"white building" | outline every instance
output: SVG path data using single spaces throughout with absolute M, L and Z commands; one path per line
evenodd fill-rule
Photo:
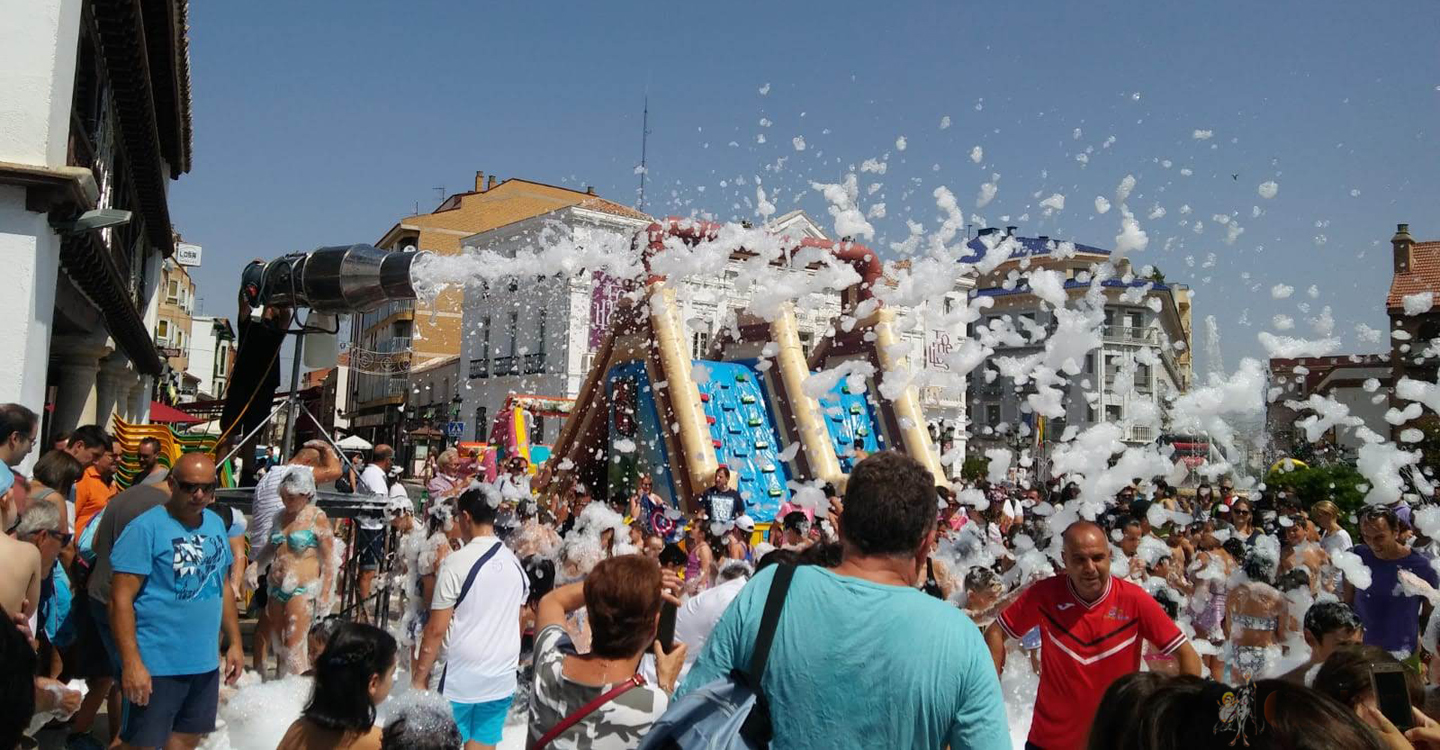
M 152 337 L 161 260 L 174 254 L 175 244 L 167 203 L 168 182 L 189 170 L 191 153 L 190 84 L 185 0 L 16 0 L 0 6 L 0 220 L 0 257 L 5 261 L 7 289 L 0 297 L 0 336 L 8 355 L 0 359 L 0 402 L 18 402 L 46 416 L 47 435 L 88 423 L 107 423 L 113 413 L 137 422 L 147 419 L 154 378 L 162 373 L 162 361 Z M 91 213 L 99 208 L 128 212 L 128 222 L 121 213 Z
M 1160 437 L 1151 427 L 1128 422 L 1141 409 L 1163 408 L 1167 398 L 1188 391 L 1191 380 L 1191 304 L 1188 286 L 1167 281 L 1161 276 L 1120 280 L 1133 272 L 1128 261 L 1122 261 L 1116 277 L 1101 284 L 1105 300 L 1101 347 L 1088 352 L 1081 373 L 1068 378 L 1065 417 L 1043 425 L 1043 442 L 1057 441 L 1067 425 L 1083 429 L 1101 420 L 1125 425 L 1124 441 L 1137 444 L 1154 441 Z M 1110 251 L 1096 247 L 1063 242 L 1046 237 L 1015 237 L 1011 226 L 1003 237 L 997 229 L 986 229 L 968 245 L 976 254 L 963 260 L 974 262 L 987 252 L 986 242 L 1015 241 L 1011 255 L 992 272 L 977 279 L 973 298 L 989 297 L 993 302 L 976 326 L 990 332 L 1011 331 L 1019 335 L 997 348 L 985 366 L 972 373 L 969 385 L 973 426 L 971 432 L 976 444 L 1032 447 L 1041 430 L 1022 435 L 1019 425 L 1037 426 L 1037 421 L 1024 402 L 1034 388 L 1033 382 L 1018 386 L 994 367 L 1005 358 L 1023 358 L 1041 352 L 1057 325 L 1053 311 L 1029 288 L 1026 272 L 1039 267 L 1063 274 L 1065 291 L 1072 301 L 1088 291 L 1092 266 L 1110 261 Z M 1133 383 L 1133 388 L 1120 389 L 1122 370 Z
M 467 439 L 484 440 L 497 411 L 512 393 L 575 398 L 592 365 L 592 356 L 609 329 L 609 314 L 621 292 L 619 284 L 596 273 L 526 277 L 466 291 L 460 364 L 465 380 L 459 414 L 466 423 Z M 533 245 L 541 230 L 562 223 L 578 242 L 601 242 L 624 246 L 653 221 L 582 204 L 464 238 L 462 246 L 513 256 L 518 249 Z M 740 261 L 732 259 L 728 267 L 707 278 L 686 278 L 683 291 L 676 295 L 694 358 L 702 359 L 712 339 L 750 300 L 735 287 Z M 956 377 L 948 387 L 932 385 L 919 390 L 927 417 L 938 430 L 943 423 L 960 428 L 953 431 L 962 436 L 965 419 L 965 379 Z M 808 348 L 825 333 L 840 311 L 839 296 L 833 293 L 812 295 L 795 306 L 801 341 Z M 827 239 L 823 231 L 799 210 L 772 221 L 773 232 L 795 238 Z M 562 428 L 558 419 L 535 418 L 532 429 L 532 442 L 549 445 Z M 943 344 L 948 349 L 944 334 L 905 333 L 917 356 Z M 925 367 L 944 369 L 941 355 L 924 357 Z M 963 298 L 971 284 L 962 280 L 953 296 Z
M 220 400 L 225 394 L 234 355 L 236 336 L 228 318 L 217 316 L 200 316 L 192 318 L 188 344 L 189 355 L 186 374 L 194 378 L 196 386 L 195 400 Z

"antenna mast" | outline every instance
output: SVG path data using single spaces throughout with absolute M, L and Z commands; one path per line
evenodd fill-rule
M 648 123 L 648 93 L 645 98 L 644 107 L 642 118 L 642 157 L 640 167 L 639 199 L 637 209 L 643 211 L 644 205 L 644 197 L 647 167 Z

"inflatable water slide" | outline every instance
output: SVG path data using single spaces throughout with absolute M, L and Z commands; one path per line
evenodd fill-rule
M 641 472 L 652 474 L 655 491 L 674 507 L 689 513 L 722 463 L 731 468 L 731 483 L 742 493 L 756 522 L 772 521 L 780 505 L 789 499 L 797 483 L 818 480 L 843 488 L 858 447 L 865 452 L 897 448 L 922 461 L 941 482 L 944 476 L 931 443 L 913 385 L 893 400 L 880 397 L 876 388 L 886 372 L 906 368 L 904 360 L 894 355 L 893 313 L 873 297 L 873 285 L 883 283 L 881 262 L 870 249 L 855 243 L 805 239 L 786 249 L 791 256 L 803 248 L 821 248 L 852 267 L 862 280 L 841 292 L 843 316 L 856 317 L 854 326 L 839 326 L 806 357 L 793 310 L 788 304 L 772 322 L 740 313 L 737 328 L 715 337 L 703 359 L 693 359 L 673 288 L 652 273 L 644 281 L 643 293 L 623 297 L 543 471 L 546 494 L 562 492 L 576 481 L 585 483 L 597 498 L 629 497 Z M 717 237 L 719 225 L 672 218 L 652 225 L 639 236 L 646 263 L 673 237 L 693 246 Z M 847 386 L 858 377 L 842 378 L 817 399 L 806 393 L 806 379 L 850 360 L 869 362 L 864 389 Z

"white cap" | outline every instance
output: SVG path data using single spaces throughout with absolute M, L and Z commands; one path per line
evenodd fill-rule
M 736 527 L 748 533 L 753 532 L 755 528 L 755 521 L 747 515 L 740 515 L 735 519 L 734 524 Z

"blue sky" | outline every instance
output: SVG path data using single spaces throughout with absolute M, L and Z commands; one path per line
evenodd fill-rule
M 644 96 L 650 100 L 648 212 L 752 219 L 757 174 L 782 212 L 800 206 L 829 228 L 825 205 L 809 182 L 834 182 L 872 157 L 886 162 L 881 188 L 861 204 L 886 203 L 874 247 L 905 239 L 907 219 L 937 227 L 934 188 L 947 185 L 979 222 L 1103 246 L 1113 246 L 1120 212 L 1096 213 L 1095 196 L 1110 199 L 1127 173 L 1138 181 L 1127 203 L 1151 238 L 1148 250 L 1132 257 L 1196 288 L 1198 369 L 1207 368 L 1198 319 L 1215 315 L 1228 369 L 1242 356 L 1264 356 L 1255 336 L 1279 313 L 1295 318 L 1294 335 L 1314 335 L 1304 319 L 1330 304 L 1348 351 L 1379 351 L 1353 334 L 1355 322 L 1384 329 L 1383 298 L 1390 276 L 1389 238 L 1397 222 L 1409 222 L 1418 239 L 1440 239 L 1440 56 L 1425 47 L 1440 21 L 1436 2 L 1259 4 L 1226 1 L 1189 3 L 647 3 L 265 2 L 192 4 L 190 29 L 195 121 L 194 170 L 171 187 L 172 217 L 186 239 L 206 247 L 198 278 L 204 313 L 232 315 L 239 271 L 246 261 L 331 244 L 374 241 L 399 218 L 470 186 L 475 171 L 565 185 L 594 185 L 603 196 L 634 204 Z M 995 201 L 977 210 L 976 193 L 998 173 Z M 1065 208 L 1045 217 L 1038 203 L 1058 192 Z M 1217 215 L 1245 229 L 1230 245 Z M 1293 298 L 1272 300 L 1271 285 L 1296 286 Z M 1280 186 L 1272 200 L 1256 193 L 1266 180 Z

